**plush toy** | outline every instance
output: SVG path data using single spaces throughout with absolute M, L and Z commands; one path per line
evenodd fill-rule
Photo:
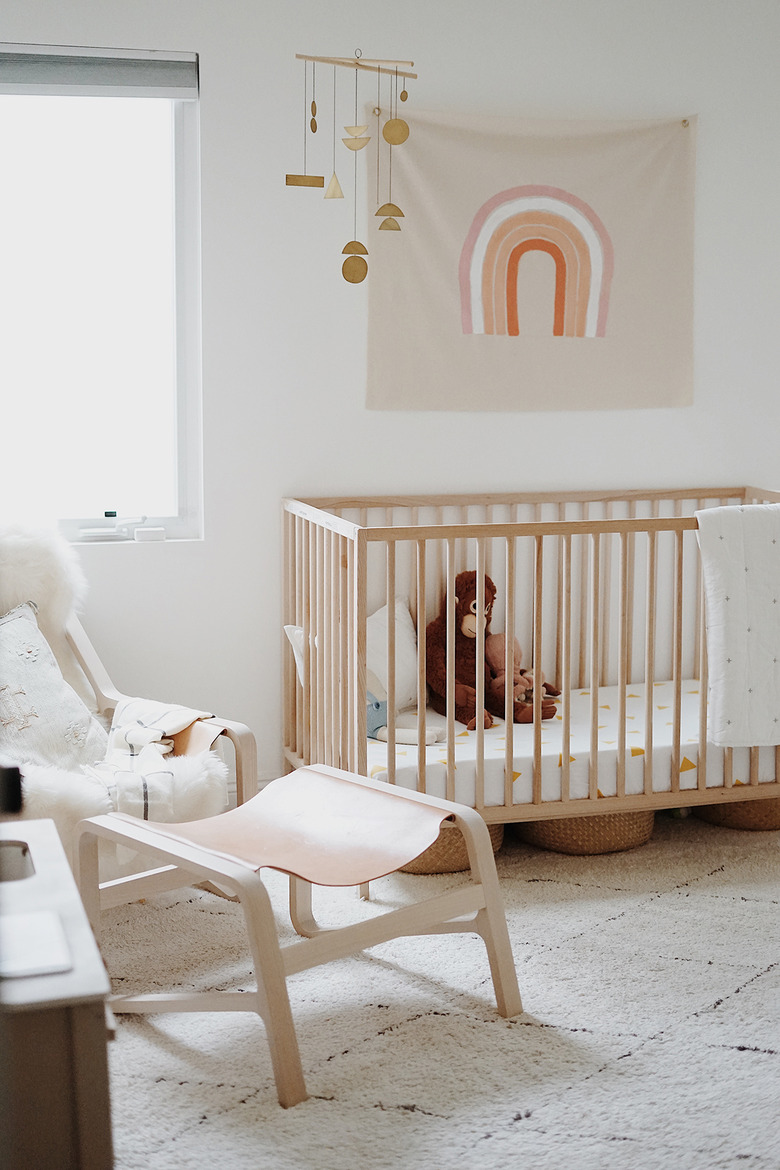
M 503 716 L 506 685 L 506 634 L 487 634 L 485 643 L 486 675 L 486 702 L 493 713 Z M 534 673 L 521 667 L 522 652 L 519 642 L 514 638 L 512 661 L 512 690 L 515 722 L 533 722 Z M 558 696 L 560 692 L 545 681 L 542 674 L 542 719 L 552 718 L 557 710 L 550 696 Z
M 476 727 L 477 693 L 476 687 L 478 630 L 483 627 L 486 632 L 486 651 L 496 589 L 491 579 L 485 576 L 484 609 L 480 613 L 477 601 L 477 574 L 473 571 L 463 571 L 455 579 L 455 718 L 472 730 Z M 426 633 L 426 675 L 430 693 L 430 705 L 440 714 L 446 714 L 446 685 L 447 677 L 446 632 L 448 600 L 445 596 L 440 614 L 428 625 Z M 493 726 L 493 715 L 504 717 L 504 680 L 496 681 L 504 672 L 503 637 L 500 642 L 493 645 L 498 652 L 495 669 L 486 658 L 485 664 L 484 727 Z M 514 722 L 532 722 L 533 706 L 528 700 L 528 673 L 520 671 L 524 681 L 519 682 L 523 697 L 514 702 Z M 542 718 L 549 718 L 555 715 L 555 705 L 546 695 L 542 703 Z M 521 656 L 516 645 L 515 667 L 519 666 Z

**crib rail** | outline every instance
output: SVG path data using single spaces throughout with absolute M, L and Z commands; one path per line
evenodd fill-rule
M 491 629 L 507 634 L 507 676 L 512 677 L 510 649 L 516 637 L 524 650 L 524 664 L 561 690 L 557 716 L 561 726 L 560 795 L 545 800 L 542 785 L 545 726 L 539 686 L 533 696 L 533 785 L 530 799 L 517 801 L 513 768 L 517 730 L 507 694 L 502 804 L 486 803 L 483 666 L 478 667 L 474 804 L 489 822 L 622 810 L 714 802 L 707 771 L 707 675 L 703 598 L 694 512 L 704 507 L 736 502 L 779 502 L 780 494 L 744 487 L 641 492 L 345 498 L 284 500 L 284 622 L 297 639 L 297 661 L 291 644 L 284 654 L 285 756 L 290 768 L 317 761 L 367 774 L 368 616 L 386 608 L 386 631 L 382 634 L 387 692 L 387 779 L 395 782 L 399 706 L 404 705 L 398 664 L 406 632 L 396 611 L 396 597 L 407 607 L 417 632 L 415 697 L 426 696 L 426 628 L 455 589 L 455 577 L 462 568 L 477 569 L 479 612 L 487 573 L 498 590 Z M 589 695 L 590 745 L 586 796 L 573 797 L 569 767 L 573 693 Z M 603 795 L 599 749 L 600 695 L 608 685 L 617 689 L 615 795 Z M 671 748 L 667 791 L 658 791 L 654 736 L 654 688 L 659 679 L 671 680 Z M 446 761 L 446 799 L 456 799 L 456 745 L 463 728 L 454 719 L 454 615 L 450 606 L 447 621 Z M 681 789 L 681 776 L 687 762 L 681 729 L 683 688 L 687 680 L 699 681 L 697 787 Z M 759 783 L 758 749 L 751 749 L 749 781 L 736 784 L 731 751 L 726 749 L 718 800 L 780 794 L 776 759 L 773 784 Z M 632 750 L 627 698 L 637 686 L 644 686 L 643 791 L 628 793 L 625 780 Z M 425 700 L 416 703 L 416 786 L 425 791 L 430 762 L 425 740 L 430 729 Z M 484 663 L 484 630 L 478 634 L 478 663 Z

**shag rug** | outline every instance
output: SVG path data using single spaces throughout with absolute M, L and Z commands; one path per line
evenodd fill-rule
M 508 838 L 497 859 L 525 1012 L 513 1021 L 496 1016 L 484 946 L 472 935 L 403 939 L 290 978 L 289 986 L 310 1100 L 286 1111 L 278 1105 L 262 1023 L 251 1013 L 118 1017 L 118 1034 L 109 1047 L 116 1170 L 396 1170 L 774 1170 L 780 1168 L 780 834 L 740 832 L 658 813 L 652 841 L 630 852 L 592 857 L 560 856 Z M 194 888 L 105 913 L 103 949 L 117 989 L 253 987 L 238 905 Z M 377 905 L 400 904 L 419 890 L 437 892 L 464 880 L 463 874 L 429 877 L 396 874 L 371 886 Z M 372 911 L 352 890 L 324 891 L 314 909 L 333 924 Z M 266 870 L 283 937 L 294 937 L 286 919 L 285 880 Z

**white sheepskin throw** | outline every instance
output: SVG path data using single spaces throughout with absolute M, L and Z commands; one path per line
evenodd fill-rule
M 20 768 L 22 775 L 23 803 L 22 819 L 50 818 L 54 821 L 69 861 L 72 866 L 76 826 L 80 820 L 114 811 L 122 811 L 134 815 L 138 810 L 128 804 L 123 793 L 111 789 L 90 771 L 69 771 L 53 766 L 22 764 Z M 215 751 L 210 751 L 191 756 L 168 757 L 165 766 L 170 775 L 166 788 L 167 818 L 174 822 L 184 822 L 220 814 L 227 807 L 227 766 Z M 116 853 L 111 848 L 101 851 L 101 880 L 106 881 L 143 868 L 136 854 L 126 850 Z M 14 761 L 0 756 L 0 765 L 11 766 Z
M 79 611 L 87 592 L 87 582 L 74 548 L 54 529 L 27 529 L 17 525 L 2 525 L 0 529 L 0 616 L 28 601 L 35 602 L 39 627 L 55 656 L 66 680 L 85 702 L 94 702 L 83 674 L 65 640 L 64 630 L 71 613 Z

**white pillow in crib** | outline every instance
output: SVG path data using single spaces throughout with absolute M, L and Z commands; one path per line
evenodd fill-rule
M 395 604 L 395 688 L 396 710 L 401 711 L 417 704 L 417 640 L 415 627 L 407 605 L 397 597 Z M 388 671 L 387 638 L 388 626 L 388 607 L 384 606 L 367 619 L 366 654 L 367 672 L 373 672 L 387 693 Z
M 291 625 L 285 625 L 283 629 L 292 647 L 299 684 L 304 685 L 304 632 L 302 627 Z
M 54 655 L 38 626 L 33 606 L 26 602 L 0 617 L 0 749 L 16 761 L 70 768 L 104 759 L 107 746 L 107 732 L 63 677 Z

